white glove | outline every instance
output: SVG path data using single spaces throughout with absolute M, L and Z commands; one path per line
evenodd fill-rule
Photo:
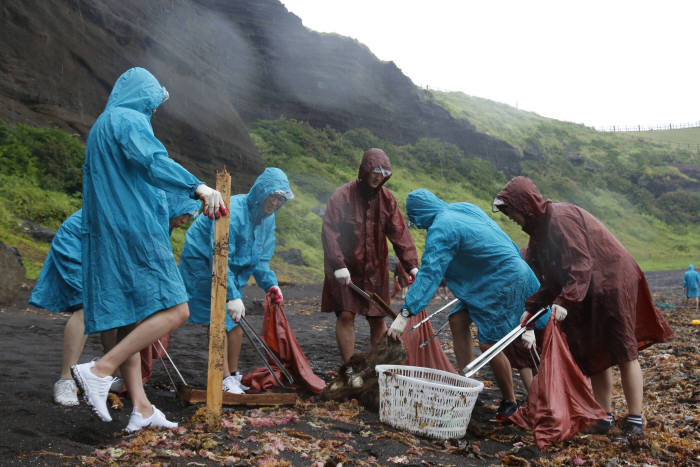
M 408 322 L 408 318 L 403 317 L 401 314 L 398 314 L 388 331 L 388 335 L 393 338 L 397 340 L 402 334 Z
M 410 277 L 412 281 L 415 280 L 417 274 L 419 270 L 418 268 L 412 268 L 409 273 Z
M 334 275 L 336 279 L 341 285 L 345 285 L 349 284 L 350 280 L 350 273 L 348 269 L 347 268 L 343 268 L 335 271 L 334 270 Z
M 562 306 L 555 304 L 551 305 L 551 310 L 554 315 L 555 319 L 558 321 L 563 321 L 566 317 L 568 313 L 566 309 Z
M 273 286 L 268 289 L 267 293 L 271 293 L 274 295 L 273 299 L 273 303 L 282 303 L 283 301 L 283 295 L 281 289 L 277 286 Z
M 522 340 L 524 345 L 527 349 L 530 349 L 534 347 L 536 341 L 535 334 L 533 330 L 528 330 L 522 334 L 521 337 Z
M 219 192 L 211 188 L 204 184 L 201 184 L 196 188 L 195 193 L 204 203 L 203 211 L 210 219 L 215 217 L 218 219 L 222 213 L 224 215 L 228 214 L 222 196 Z
M 245 308 L 242 300 L 240 299 L 235 299 L 227 301 L 226 308 L 228 313 L 235 322 L 240 322 L 241 318 L 245 317 Z

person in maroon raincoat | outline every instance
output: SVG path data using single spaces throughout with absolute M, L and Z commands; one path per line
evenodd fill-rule
M 597 432 L 606 432 L 613 424 L 611 400 L 613 380 L 611 368 L 615 364 L 619 368 L 628 411 L 623 430 L 625 436 L 642 434 L 643 377 L 638 358 L 638 351 L 658 342 L 668 342 L 674 334 L 655 306 L 644 274 L 630 254 L 602 223 L 584 209 L 568 203 L 555 203 L 544 199 L 532 181 L 525 177 L 516 177 L 507 183 L 494 200 L 494 211 L 500 211 L 519 224 L 530 237 L 526 259 L 541 280 L 540 290 L 526 301 L 526 310 L 533 311 L 551 303 L 553 314 L 562 324 L 572 355 L 584 374 L 590 377 L 595 399 L 609 415 L 592 428 Z
M 323 221 L 322 240 L 324 251 L 324 279 L 321 310 L 325 312 L 333 312 L 337 315 L 336 328 L 337 343 L 343 362 L 347 362 L 354 354 L 355 340 L 354 322 L 357 314 L 364 315 L 369 323 L 371 340 L 374 345 L 386 330 L 383 311 L 378 307 L 346 286 L 350 281 L 368 293 L 376 292 L 387 304 L 390 298 L 387 237 L 392 244 L 396 255 L 404 268 L 415 277 L 418 262 L 416 249 L 395 198 L 389 190 L 383 186 L 391 175 L 391 166 L 388 157 L 382 149 L 371 148 L 364 152 L 357 179 L 342 186 L 335 191 L 328 202 Z

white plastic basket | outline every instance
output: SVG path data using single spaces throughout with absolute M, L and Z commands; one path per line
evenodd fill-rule
M 477 397 L 484 387 L 480 381 L 444 371 L 421 367 L 397 365 L 379 365 L 375 367 L 378 377 L 380 400 L 380 421 L 396 428 L 437 439 L 461 438 L 465 435 Z

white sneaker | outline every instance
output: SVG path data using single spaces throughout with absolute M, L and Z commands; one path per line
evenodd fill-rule
M 234 376 L 229 376 L 223 379 L 223 391 L 226 392 L 236 394 L 242 394 L 246 392 L 244 390 L 241 386 L 237 380 Z
M 53 386 L 54 401 L 58 404 L 65 406 L 77 406 L 79 403 L 77 396 L 77 389 L 75 381 L 72 379 L 59 379 Z
M 242 380 L 243 376 L 238 370 L 233 374 L 233 376 L 238 382 L 240 387 L 245 391 L 249 390 L 251 388 L 247 386 L 243 384 L 242 385 Z
M 169 429 L 178 427 L 178 423 L 168 421 L 162 412 L 153 405 L 153 413 L 149 418 L 145 418 L 138 412 L 136 410 L 132 411 L 129 421 L 125 429 L 126 432 L 131 433 L 146 427 L 150 426 L 158 428 L 165 428 Z
M 111 421 L 112 419 L 107 406 L 107 397 L 109 390 L 114 378 L 111 376 L 99 377 L 92 373 L 91 369 L 95 364 L 94 360 L 90 362 L 72 366 L 71 370 L 73 378 L 82 391 L 83 398 L 101 420 L 107 422 Z

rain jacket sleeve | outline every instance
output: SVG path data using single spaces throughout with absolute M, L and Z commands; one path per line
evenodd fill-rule
M 232 214 L 231 216 L 231 222 L 229 228 L 230 229 L 229 236 L 228 258 L 227 265 L 227 301 L 237 299 L 241 299 L 243 298 L 241 290 L 238 287 L 236 283 L 236 275 L 233 267 L 235 263 L 235 259 L 237 252 L 236 247 L 235 236 L 233 233 L 237 227 L 233 222 L 235 218 Z M 213 228 L 212 230 L 212 240 L 213 238 Z
M 81 249 L 81 241 L 80 232 L 82 219 L 81 210 L 79 210 L 65 221 L 54 238 L 51 245 L 51 250 L 54 257 L 55 266 L 63 278 L 70 286 L 79 291 L 82 291 L 82 272 Z
M 275 237 L 274 233 L 275 227 L 275 223 L 271 221 L 271 227 L 266 227 L 271 230 L 266 236 L 262 254 L 259 260 L 253 271 L 253 275 L 257 283 L 262 289 L 266 291 L 273 286 L 278 285 L 276 274 L 270 268 L 270 261 L 274 253 L 275 247 Z
M 333 271 L 346 267 L 344 256 L 340 241 L 341 235 L 339 228 L 342 224 L 343 214 L 341 207 L 341 203 L 336 201 L 332 198 L 328 204 L 323 218 L 322 239 L 326 260 L 331 267 Z
M 409 271 L 418 266 L 416 249 L 405 221 L 398 207 L 394 207 L 391 217 L 388 222 L 387 236 L 393 246 L 394 250 L 402 265 L 405 271 Z
M 582 302 L 587 294 L 591 282 L 593 263 L 588 246 L 588 237 L 585 226 L 580 218 L 576 218 L 575 215 L 560 216 L 559 222 L 550 223 L 551 229 L 549 235 L 552 242 L 559 245 L 560 258 L 552 258 L 552 260 L 561 261 L 562 278 L 561 290 L 558 295 L 544 286 L 527 301 L 534 306 L 528 306 L 529 311 L 538 306 L 545 306 L 554 296 L 553 303 L 569 309 L 574 304 Z M 553 286 L 554 281 L 549 280 L 544 282 Z
M 203 183 L 169 157 L 165 148 L 162 144 L 154 135 L 150 126 L 145 119 L 131 119 L 121 118 L 120 122 L 113 126 L 122 132 L 117 139 L 124 155 L 127 160 L 139 167 L 141 175 L 146 182 L 165 191 L 174 192 L 182 191 L 183 183 L 186 184 L 189 195 L 194 199 L 196 187 Z
M 425 250 L 421 259 L 421 267 L 406 296 L 404 307 L 413 315 L 420 313 L 427 306 L 437 290 L 453 257 L 459 246 L 460 236 L 447 223 L 435 222 L 428 232 L 425 243 Z

